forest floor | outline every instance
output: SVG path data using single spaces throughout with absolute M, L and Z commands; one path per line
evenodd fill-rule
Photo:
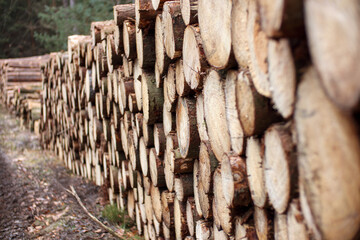
M 15 116 L 9 114 L 0 104 L 0 239 L 114 239 L 110 234 L 104 231 L 93 221 L 86 214 L 73 196 L 66 191 L 72 184 L 88 210 L 105 224 L 115 229 L 120 234 L 125 234 L 123 229 L 115 227 L 103 218 L 101 213 L 104 208 L 104 200 L 101 196 L 101 188 L 90 182 L 74 175 L 65 168 L 58 158 L 48 151 L 42 150 L 39 143 L 39 138 L 28 130 L 21 129 Z

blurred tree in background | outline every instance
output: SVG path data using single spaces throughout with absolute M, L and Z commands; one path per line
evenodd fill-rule
M 108 20 L 113 18 L 112 6 L 117 4 L 133 2 L 133 0 L 38 0 L 34 1 L 30 0 L 0 0 L 0 58 L 22 57 L 42 54 L 67 48 L 67 36 L 75 34 L 90 34 L 90 25 L 92 21 L 97 21 Z

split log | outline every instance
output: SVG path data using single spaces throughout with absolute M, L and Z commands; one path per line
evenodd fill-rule
M 216 68 L 223 69 L 230 65 L 230 67 L 233 63 L 232 51 L 231 42 L 231 17 L 232 1 L 230 0 L 223 1 L 220 5 L 217 0 L 198 0 L 198 17 L 201 36 L 203 46 L 206 57 L 209 64 Z
M 219 162 L 221 162 L 222 156 L 225 153 L 230 151 L 231 144 L 226 119 L 225 99 L 222 79 L 218 72 L 212 69 L 207 76 L 205 81 L 203 93 L 204 95 L 204 106 L 206 123 L 211 147 L 215 155 Z
M 360 195 L 359 189 L 360 179 L 360 145 L 355 125 L 352 119 L 347 115 L 342 112 L 328 100 L 321 88 L 320 79 L 313 67 L 306 71 L 298 90 L 297 101 L 295 109 L 295 117 L 298 140 L 298 152 L 303 153 L 298 156 L 298 163 L 300 183 L 303 187 L 304 193 L 301 201 L 308 202 L 310 212 L 312 217 L 305 217 L 308 226 L 314 226 L 310 222 L 314 222 L 322 238 L 331 239 L 352 239 L 359 230 L 360 216 L 360 207 L 359 203 Z M 318 126 L 329 126 L 330 123 L 331 128 L 324 128 Z M 340 146 L 340 148 L 334 148 L 331 146 Z M 335 139 L 341 139 L 341 144 L 340 142 Z M 320 206 L 327 206 L 325 209 Z

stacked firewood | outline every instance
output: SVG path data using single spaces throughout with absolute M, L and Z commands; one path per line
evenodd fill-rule
M 322 0 L 268 2 L 264 0 L 188 0 L 175 1 L 157 0 L 136 0 L 134 4 L 114 6 L 114 20 L 91 23 L 91 36 L 69 36 L 68 41 L 68 52 L 53 53 L 43 69 L 42 140 L 44 147 L 55 151 L 74 172 L 107 187 L 110 201 L 127 210 L 130 217 L 136 221 L 139 234 L 151 239 L 354 239 L 359 230 L 360 220 L 360 148 L 358 126 L 352 115 L 358 111 L 360 90 L 360 68 L 355 66 L 360 58 L 360 15 L 355 0 L 345 4 Z
M 41 64 L 48 59 L 48 55 L 43 56 L 40 56 L 24 58 L 6 59 L 0 61 L 0 91 L 2 102 L 20 118 L 20 124 L 27 127 L 39 134 L 39 128 L 41 113 L 42 74 Z

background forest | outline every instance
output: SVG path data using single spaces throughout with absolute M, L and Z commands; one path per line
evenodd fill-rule
M 66 49 L 67 39 L 67 35 L 80 34 L 89 34 L 91 21 L 97 21 L 113 18 L 113 5 L 117 4 L 134 2 L 131 0 L 35 0 L 0 0 L 0 58 L 23 57 L 42 54 L 63 49 Z

